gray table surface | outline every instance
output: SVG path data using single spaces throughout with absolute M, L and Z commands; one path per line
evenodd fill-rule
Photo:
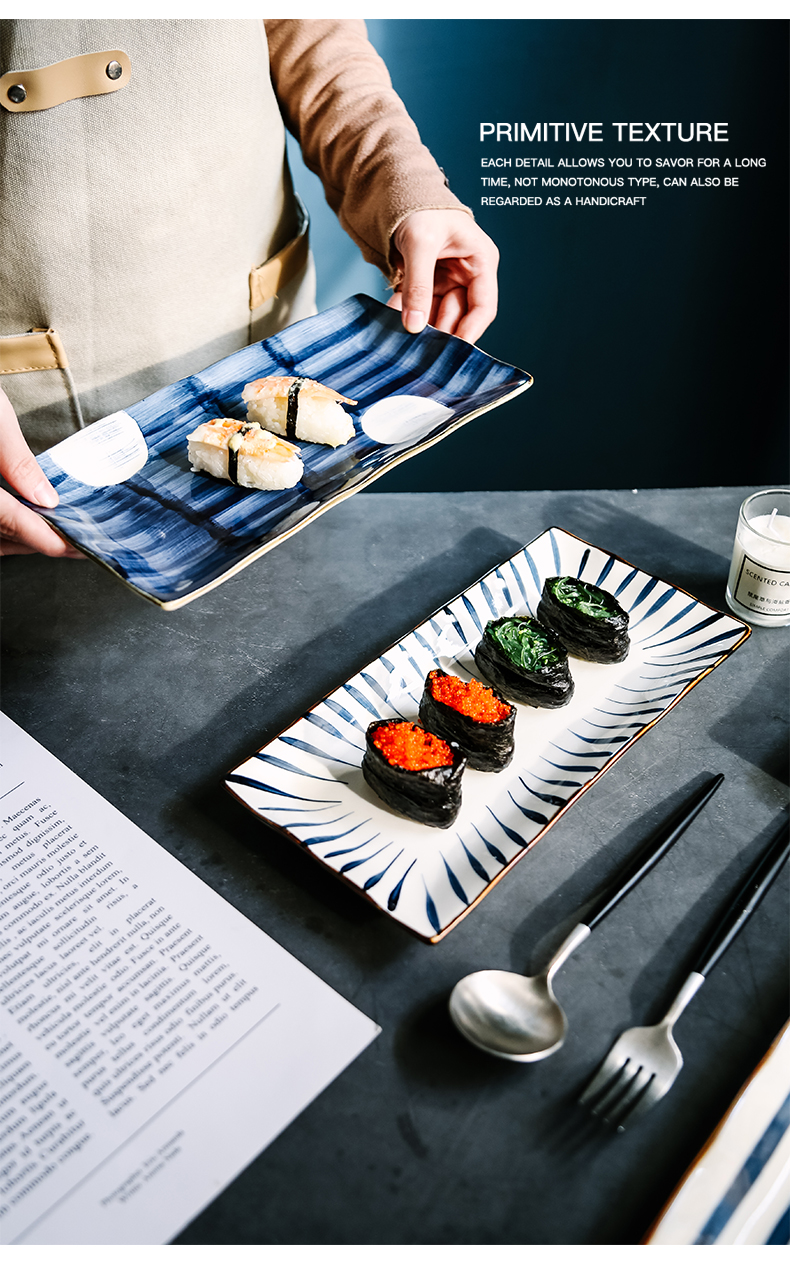
M 336 508 L 213 592 L 170 615 L 135 596 L 95 563 L 12 557 L 3 563 L 3 710 L 233 905 L 383 1027 L 380 1037 L 177 1238 L 185 1244 L 417 1243 L 604 1244 L 637 1243 L 788 1015 L 787 869 L 682 1018 L 675 1032 L 686 1064 L 671 1094 L 631 1131 L 615 1137 L 585 1119 L 574 1099 L 621 1029 L 659 1017 L 710 919 L 772 834 L 787 804 L 787 654 L 790 629 L 759 629 L 615 765 L 442 943 L 426 947 L 241 808 L 222 787 L 223 774 L 413 626 L 550 525 L 559 525 L 722 608 L 737 511 L 746 489 L 359 495 Z M 678 845 L 563 968 L 555 984 L 572 1024 L 565 1048 L 541 1064 L 521 1066 L 487 1057 L 462 1041 L 447 1020 L 446 999 L 457 978 L 484 965 L 534 971 L 621 863 L 704 775 L 721 771 L 726 782 Z

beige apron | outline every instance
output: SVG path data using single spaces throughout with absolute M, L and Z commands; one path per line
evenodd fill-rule
M 285 155 L 284 127 L 271 84 L 264 24 L 257 20 L 3 20 L 0 30 L 0 382 L 15 407 L 32 448 L 38 452 L 81 426 L 75 392 L 86 424 L 130 403 L 314 311 L 314 277 L 300 205 L 294 195 Z

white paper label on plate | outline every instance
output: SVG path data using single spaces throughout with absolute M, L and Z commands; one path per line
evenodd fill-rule
M 453 410 L 432 398 L 405 394 L 387 397 L 373 404 L 361 417 L 361 424 L 364 431 L 371 439 L 386 444 L 397 444 L 417 441 L 429 433 L 439 424 L 450 418 Z
M 68 475 L 84 484 L 97 488 L 115 485 L 127 480 L 144 466 L 148 457 L 147 445 L 137 422 L 124 411 L 118 411 L 98 421 L 54 446 L 46 453 Z

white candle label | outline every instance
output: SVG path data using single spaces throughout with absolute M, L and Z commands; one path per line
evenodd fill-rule
M 746 608 L 763 615 L 779 617 L 790 615 L 790 570 L 779 570 L 763 565 L 753 559 L 747 554 L 743 558 L 738 574 L 733 594 L 735 599 Z

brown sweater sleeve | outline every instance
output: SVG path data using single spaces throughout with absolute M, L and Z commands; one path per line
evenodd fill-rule
M 420 139 L 417 129 L 393 88 L 385 65 L 368 40 L 363 20 L 304 19 L 266 19 L 265 26 L 269 47 L 272 81 L 287 126 L 299 142 L 307 166 L 321 178 L 328 203 L 369 262 L 376 264 L 391 281 L 394 273 L 389 258 L 392 233 L 411 211 L 427 209 L 460 209 L 473 214 L 451 192 L 438 165 Z

